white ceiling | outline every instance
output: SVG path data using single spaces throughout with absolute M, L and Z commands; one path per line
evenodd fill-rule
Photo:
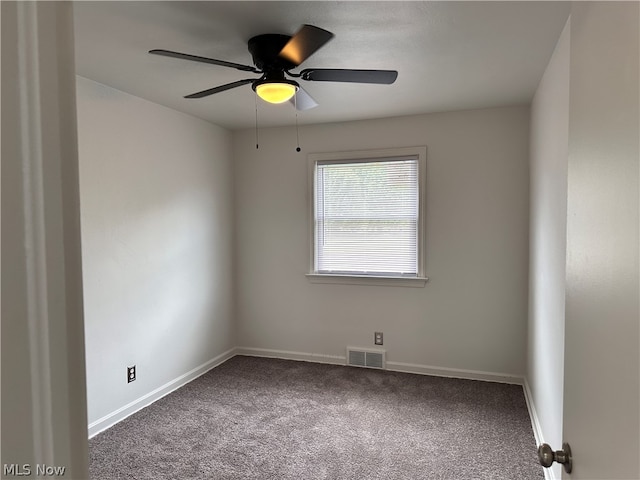
M 231 129 L 247 128 L 255 125 L 256 105 L 254 93 L 248 85 L 200 99 L 183 99 L 184 95 L 252 76 L 234 69 L 147 54 L 148 50 L 158 48 L 252 65 L 246 42 L 252 36 L 265 33 L 293 34 L 303 23 L 312 24 L 333 32 L 335 37 L 299 67 L 333 68 L 392 69 L 399 71 L 398 80 L 391 86 L 320 82 L 302 82 L 303 86 L 320 105 L 297 115 L 299 124 L 353 120 L 526 103 L 530 101 L 568 16 L 570 6 L 565 2 L 418 2 L 414 1 L 370 2 L 335 1 L 255 2 L 232 1 L 220 2 L 159 2 L 75 2 L 76 71 L 79 75 Z M 294 124 L 296 111 L 290 104 L 272 105 L 259 101 L 258 110 L 260 127 Z

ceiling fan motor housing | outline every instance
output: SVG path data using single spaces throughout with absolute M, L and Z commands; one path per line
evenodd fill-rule
M 292 37 L 287 35 L 277 34 L 263 34 L 251 38 L 248 42 L 248 49 L 251 54 L 256 67 L 268 74 L 271 71 L 282 71 L 294 68 L 296 65 L 279 55 L 283 48 Z

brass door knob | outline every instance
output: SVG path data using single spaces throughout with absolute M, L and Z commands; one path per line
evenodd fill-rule
M 572 469 L 572 456 L 570 447 L 568 443 L 563 443 L 563 450 L 553 451 L 549 445 L 545 443 L 538 447 L 538 455 L 540 464 L 547 469 L 552 465 L 554 461 L 563 465 L 564 468 L 567 473 L 571 473 Z

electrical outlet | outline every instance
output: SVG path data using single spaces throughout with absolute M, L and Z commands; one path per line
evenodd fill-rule
M 383 333 L 381 332 L 375 332 L 374 335 L 374 344 L 377 345 L 383 345 Z
M 127 382 L 130 383 L 136 380 L 136 366 L 134 365 L 130 367 L 127 367 Z

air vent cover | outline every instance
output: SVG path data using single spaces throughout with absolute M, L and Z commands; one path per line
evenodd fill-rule
M 353 347 L 347 347 L 347 364 L 351 366 L 384 369 L 385 367 L 385 357 L 386 351 L 384 350 Z

